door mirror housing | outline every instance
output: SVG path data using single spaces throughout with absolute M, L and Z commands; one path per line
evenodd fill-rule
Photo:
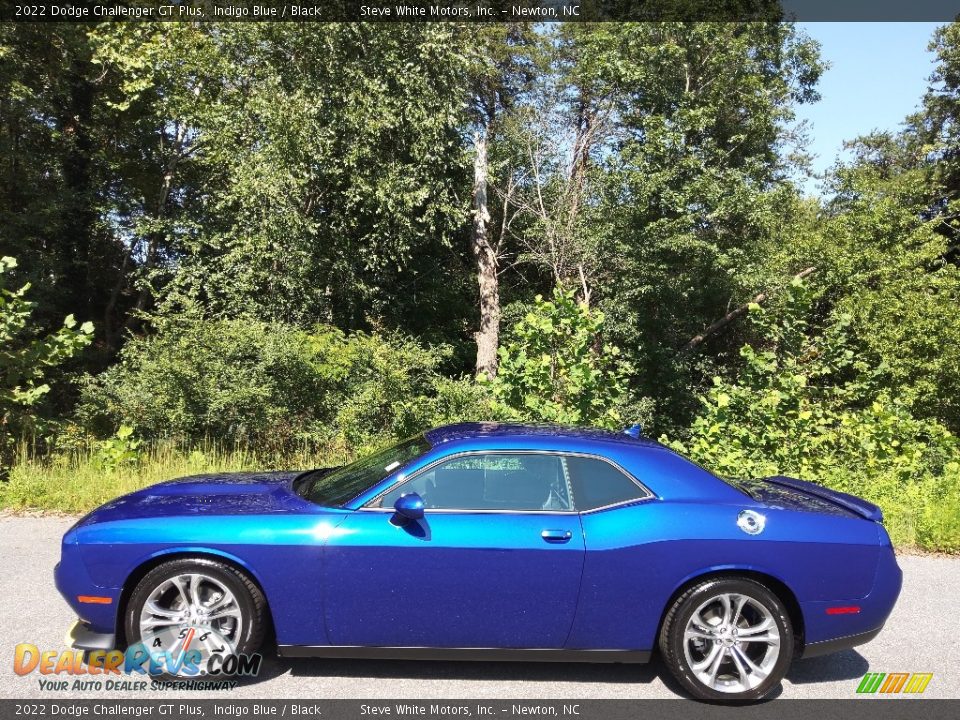
M 403 495 L 397 499 L 394 505 L 395 512 L 404 522 L 420 520 L 424 517 L 424 503 L 422 498 L 416 493 L 409 493 Z

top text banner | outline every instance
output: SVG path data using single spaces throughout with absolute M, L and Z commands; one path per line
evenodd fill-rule
M 88 0 L 0 0 L 0 20 L 18 22 L 189 21 L 200 22 L 252 21 L 303 22 L 518 22 L 715 21 L 787 20 L 792 21 L 921 21 L 952 22 L 960 13 L 960 0 L 753 0 L 522 0 L 510 2 L 476 0 L 465 2 L 449 1 L 315 0 Z

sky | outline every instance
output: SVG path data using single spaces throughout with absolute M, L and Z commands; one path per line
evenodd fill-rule
M 819 88 L 822 98 L 819 102 L 797 108 L 798 120 L 806 119 L 810 122 L 808 152 L 814 155 L 813 170 L 818 173 L 829 169 L 841 152 L 844 141 L 875 130 L 897 130 L 904 118 L 918 107 L 933 68 L 933 55 L 925 50 L 937 23 L 879 23 L 798 23 L 798 27 L 821 43 L 821 56 L 832 65 L 821 78 Z M 807 192 L 818 193 L 817 183 L 812 181 L 805 185 Z

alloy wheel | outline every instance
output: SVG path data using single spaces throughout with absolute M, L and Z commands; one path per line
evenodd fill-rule
M 683 634 L 683 650 L 687 664 L 698 681 L 710 689 L 725 693 L 740 693 L 754 689 L 768 677 L 775 667 L 780 656 L 781 642 L 780 631 L 770 610 L 757 600 L 747 595 L 728 592 L 713 596 L 699 605 L 689 618 Z
M 150 652 L 164 652 L 175 658 L 191 650 L 200 652 L 198 665 L 201 671 L 205 671 L 210 658 L 215 653 L 226 654 L 233 653 L 243 633 L 243 617 L 239 602 L 231 590 L 220 580 L 202 573 L 178 574 L 160 582 L 150 593 L 143 605 L 139 619 L 140 638 Z

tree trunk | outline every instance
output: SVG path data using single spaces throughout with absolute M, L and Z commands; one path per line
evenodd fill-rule
M 153 216 L 156 221 L 164 220 L 167 216 L 168 202 L 173 189 L 173 183 L 179 163 L 187 153 L 185 145 L 187 130 L 187 124 L 178 122 L 171 143 L 171 152 L 162 170 L 161 182 Z M 141 321 L 141 314 L 146 308 L 152 296 L 148 285 L 142 284 L 135 303 L 127 317 L 123 327 L 127 331 L 134 332 L 139 328 Z M 141 271 L 146 274 L 153 268 L 161 251 L 160 246 L 165 237 L 163 232 L 154 232 L 146 237 L 146 251 Z M 161 129 L 161 144 L 163 140 L 163 133 Z
M 681 352 L 690 352 L 735 320 L 747 313 L 751 303 L 758 304 L 765 302 L 771 293 L 761 292 L 752 298 L 750 302 L 744 303 L 712 323 L 699 334 L 691 339 L 683 348 Z M 794 275 L 792 279 L 796 280 L 805 278 L 816 271 L 817 267 L 813 266 L 805 269 Z
M 477 262 L 480 303 L 480 329 L 475 335 L 477 346 L 476 371 L 478 375 L 482 373 L 491 379 L 496 376 L 501 314 L 498 282 L 496 253 L 490 242 L 489 231 L 490 217 L 487 200 L 487 182 L 488 168 L 486 131 L 475 132 L 475 152 L 474 177 L 472 250 Z
M 580 211 L 585 189 L 586 177 L 590 156 L 590 148 L 593 130 L 593 116 L 588 98 L 581 96 L 579 104 L 576 131 L 569 182 L 569 203 L 566 232 L 567 240 L 571 247 L 577 247 L 576 237 Z M 590 306 L 591 290 L 582 260 L 576 264 L 580 285 L 581 300 L 588 307 Z
M 66 150 L 62 162 L 62 171 L 65 189 L 63 207 L 62 231 L 58 245 L 62 267 L 61 293 L 67 298 L 72 310 L 82 321 L 97 317 L 95 308 L 97 292 L 94 279 L 99 253 L 94 250 L 96 214 L 92 172 L 93 142 L 90 135 L 95 87 L 88 79 L 90 64 L 84 59 L 75 59 L 69 67 L 68 92 L 61 122 L 60 129 L 66 141 Z

